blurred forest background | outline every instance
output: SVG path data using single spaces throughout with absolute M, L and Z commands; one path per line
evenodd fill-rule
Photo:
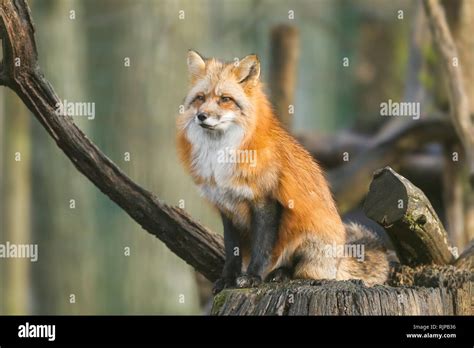
M 375 134 L 404 122 L 418 122 L 410 118 L 392 119 L 380 116 L 380 103 L 389 100 L 422 102 L 422 119 L 435 114 L 446 115 L 449 106 L 420 2 L 407 0 L 287 0 L 30 0 L 30 4 L 36 28 L 40 63 L 44 73 L 63 100 L 95 103 L 95 119 L 75 118 L 81 129 L 135 181 L 171 205 L 183 202 L 190 215 L 215 231 L 222 231 L 219 217 L 203 200 L 177 161 L 174 138 L 176 114 L 187 89 L 186 53 L 190 47 L 205 55 L 231 60 L 252 53 L 259 54 L 263 67 L 262 79 L 268 83 L 272 62 L 271 33 L 277 25 L 286 24 L 298 29 L 294 94 L 290 93 L 295 112 L 288 119 L 288 125 L 306 144 L 320 136 L 326 148 L 335 142 L 363 147 Z M 173 254 L 158 240 L 148 234 L 77 171 L 13 92 L 2 87 L 0 96 L 0 243 L 38 243 L 40 259 L 35 263 L 20 259 L 0 259 L 0 314 L 201 314 L 204 289 L 193 269 Z M 473 236 L 472 197 L 461 183 L 455 191 L 446 192 L 441 182 L 453 179 L 443 161 L 445 149 L 432 145 L 407 159 L 405 174 L 424 190 L 448 226 L 453 244 L 462 249 Z M 472 23 L 466 21 L 459 10 L 462 0 L 444 3 L 456 36 L 469 41 L 463 61 L 473 65 Z M 366 222 L 356 204 L 339 208 L 346 216 Z M 342 161 L 323 158 L 321 163 L 328 169 L 341 165 Z M 410 169 L 413 162 L 427 164 L 422 174 Z M 21 153 L 21 161 L 15 161 L 15 153 Z M 383 165 L 392 165 L 392 157 Z

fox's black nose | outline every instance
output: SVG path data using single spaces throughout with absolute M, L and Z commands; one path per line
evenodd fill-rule
M 199 113 L 197 116 L 197 117 L 201 122 L 207 119 L 208 116 L 204 113 Z

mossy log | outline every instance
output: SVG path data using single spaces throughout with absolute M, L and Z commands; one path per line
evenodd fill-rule
M 425 194 L 408 180 L 389 167 L 386 167 L 375 172 L 364 206 L 364 211 L 367 216 L 383 226 L 391 239 L 399 259 L 402 264 L 413 266 L 424 264 L 449 264 L 453 262 L 454 258 L 449 246 L 447 233 Z
M 395 272 L 397 276 L 393 276 L 392 284 L 397 286 L 381 285 L 367 288 L 360 280 L 342 281 L 325 281 L 297 280 L 282 284 L 264 284 L 257 288 L 245 289 L 227 289 L 215 296 L 211 314 L 216 315 L 371 315 L 472 315 L 471 292 L 474 288 L 471 272 L 458 270 L 451 266 L 446 266 L 442 270 L 430 268 L 419 270 L 408 268 Z M 402 281 L 407 285 L 399 285 Z

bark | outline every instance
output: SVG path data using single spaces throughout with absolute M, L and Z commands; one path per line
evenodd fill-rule
M 469 284 L 465 274 L 455 273 L 453 284 L 458 282 L 458 287 L 422 287 L 427 285 L 418 283 L 415 287 L 399 287 L 383 286 L 367 287 L 363 285 L 361 281 L 305 281 L 299 280 L 286 284 L 267 284 L 255 289 L 233 289 L 225 290 L 215 297 L 212 311 L 213 315 L 467 315 L 471 314 Z M 425 277 L 432 281 L 441 277 L 435 273 L 432 277 Z
M 388 167 L 374 173 L 374 179 L 372 183 L 364 205 L 364 211 L 367 216 L 383 226 L 390 237 L 401 263 L 412 266 L 423 264 L 450 264 L 454 259 L 449 247 L 447 235 L 442 224 L 424 193 L 409 181 Z

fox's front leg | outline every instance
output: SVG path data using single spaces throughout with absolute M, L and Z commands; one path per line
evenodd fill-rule
M 273 249 L 278 238 L 278 234 L 282 210 L 282 207 L 277 200 L 270 199 L 256 204 L 252 207 L 251 216 L 252 221 L 251 242 L 251 257 L 249 265 L 245 274 L 237 278 L 236 283 L 237 287 L 243 288 L 256 286 L 260 284 L 265 273 L 270 265 Z
M 223 214 L 221 214 L 224 230 L 225 261 L 225 262 L 221 278 L 216 281 L 213 288 L 213 293 L 216 294 L 225 288 L 235 286 L 236 278 L 241 274 L 242 268 L 242 261 L 240 249 L 240 233 L 231 220 Z

